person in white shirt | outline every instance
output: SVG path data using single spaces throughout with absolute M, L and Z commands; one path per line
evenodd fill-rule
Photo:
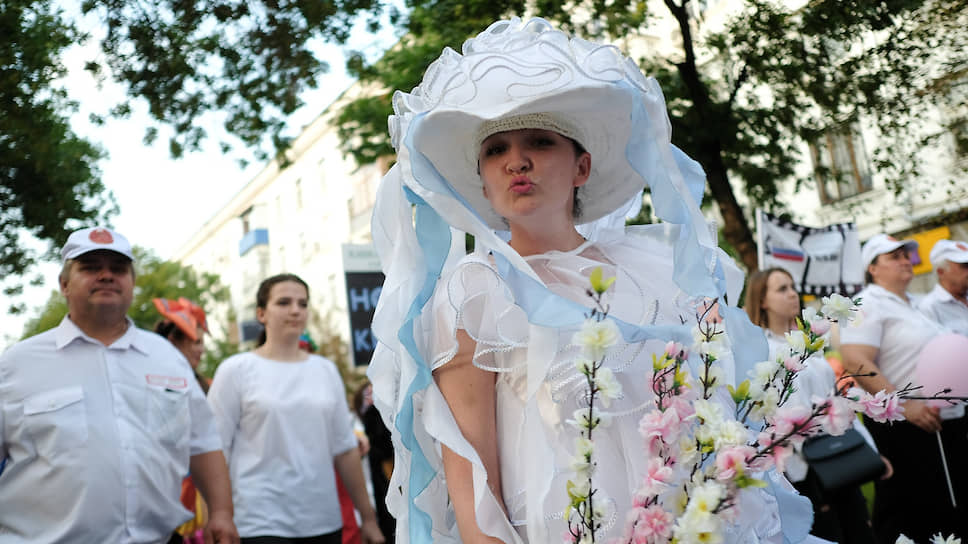
M 936 271 L 938 280 L 933 289 L 918 302 L 918 309 L 927 316 L 948 329 L 959 334 L 968 335 L 968 243 L 944 239 L 936 242 L 930 253 L 930 261 Z
M 207 530 L 217 543 L 237 543 L 227 469 L 210 410 L 185 358 L 165 339 L 136 327 L 125 315 L 132 302 L 134 281 L 133 255 L 126 237 L 100 226 L 73 232 L 62 250 L 63 267 L 58 281 L 70 312 L 56 328 L 13 345 L 0 358 L 0 543 L 59 542 L 163 543 L 178 540 L 172 531 L 193 516 L 178 502 L 182 479 L 190 471 L 211 509 Z
M 906 421 L 884 424 L 868 421 L 867 425 L 882 454 L 890 459 L 894 468 L 894 477 L 876 482 L 873 521 L 880 542 L 894 542 L 901 533 L 917 542 L 928 541 L 935 533 L 968 535 L 968 516 L 964 510 L 968 499 L 968 466 L 958 461 L 968 456 L 968 420 L 964 417 L 942 421 L 938 408 L 919 400 L 908 400 L 903 403 Z M 918 246 L 913 240 L 897 240 L 885 234 L 878 234 L 869 239 L 862 248 L 862 260 L 866 268 L 867 286 L 856 296 L 861 299 L 860 319 L 841 329 L 841 348 L 845 369 L 855 376 L 856 382 L 869 392 L 900 390 L 910 384 L 917 385 L 917 363 L 920 352 L 928 341 L 945 329 L 916 310 L 907 288 L 914 275 L 909 253 Z M 958 506 L 952 507 L 938 443 L 939 437 L 943 444 Z M 930 395 L 936 392 L 926 391 L 922 395 Z
M 380 544 L 384 542 L 367 492 L 355 435 L 342 381 L 334 362 L 300 349 L 299 340 L 308 319 L 308 285 L 293 274 L 282 274 L 265 279 L 257 290 L 257 318 L 266 327 L 257 349 L 231 357 L 218 366 L 208 397 L 218 425 L 229 466 L 238 528 L 244 544 L 340 543 L 342 522 L 333 468 L 334 464 L 362 519 L 361 531 L 364 544 Z
M 835 542 L 846 542 L 860 544 L 876 542 L 870 523 L 865 499 L 858 486 L 841 489 L 832 492 L 822 489 L 817 478 L 798 450 L 786 463 L 785 475 L 802 494 L 810 499 L 814 507 L 814 518 L 811 534 Z M 790 346 L 784 335 L 796 328 L 796 320 L 801 314 L 800 298 L 790 272 L 775 267 L 759 271 L 751 275 L 747 283 L 745 308 L 753 323 L 763 328 L 768 341 L 771 359 L 789 356 Z M 788 402 L 809 407 L 814 396 L 823 398 L 831 394 L 842 385 L 822 354 L 818 352 L 805 361 L 804 367 L 797 375 L 794 385 L 796 390 Z M 853 426 L 876 449 L 872 438 L 856 418 Z M 890 477 L 890 464 L 884 459 L 887 470 L 883 477 Z

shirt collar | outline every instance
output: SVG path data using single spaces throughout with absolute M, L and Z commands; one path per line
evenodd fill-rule
M 943 302 L 951 302 L 960 303 L 960 301 L 953 296 L 950 292 L 939 284 L 936 284 L 931 295 Z
M 867 288 L 870 292 L 876 296 L 883 297 L 892 298 L 896 301 L 906 306 L 913 306 L 913 302 L 912 294 L 908 292 L 904 292 L 908 300 L 906 301 L 896 294 L 886 289 L 879 285 L 871 283 Z
M 64 317 L 58 326 L 55 335 L 56 349 L 60 350 L 77 339 L 99 345 L 104 345 L 97 340 L 87 335 L 68 316 Z M 147 354 L 147 348 L 143 335 L 138 334 L 139 330 L 130 317 L 126 317 L 127 327 L 125 333 L 107 348 L 121 350 L 134 349 L 143 354 Z

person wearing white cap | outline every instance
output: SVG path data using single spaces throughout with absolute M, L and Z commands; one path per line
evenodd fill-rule
M 662 353 L 670 336 L 691 344 L 698 314 L 710 298 L 718 299 L 725 325 L 758 336 L 762 354 L 744 356 L 757 342 L 734 342 L 735 352 L 722 361 L 761 361 L 768 356 L 765 337 L 736 306 L 743 276 L 720 249 L 699 208 L 706 180 L 700 166 L 671 144 L 671 129 L 661 89 L 616 48 L 571 37 L 541 19 L 523 20 L 498 21 L 463 45 L 462 54 L 448 49 L 429 67 L 420 86 L 409 93 L 395 92 L 389 126 L 398 161 L 382 181 L 373 215 L 373 236 L 386 276 L 372 328 L 380 340 L 368 370 L 375 403 L 393 433 L 395 460 L 387 506 L 397 519 L 396 543 L 463 542 L 545 543 L 560 541 L 574 526 L 574 513 L 564 514 L 568 496 L 577 432 L 566 423 L 576 410 L 588 410 L 584 379 L 575 363 L 581 351 L 571 342 L 590 308 L 589 275 L 597 268 L 615 281 L 602 297 L 610 318 L 625 330 L 602 363 L 622 387 L 622 397 L 594 407 L 613 418 L 610 427 L 595 427 L 595 482 L 601 542 L 621 538 L 650 462 L 637 428 L 654 399 L 649 389 L 653 355 Z M 728 543 L 801 542 L 808 536 L 811 508 L 775 471 L 764 476 L 772 493 L 750 489 L 739 496 L 739 514 L 715 534 Z M 665 224 L 625 231 L 625 215 L 636 212 L 648 182 L 655 211 Z M 474 236 L 474 253 L 465 256 L 464 232 Z
M 954 332 L 968 336 L 968 243 L 943 239 L 935 243 L 930 253 L 930 261 L 937 274 L 937 283 L 932 290 L 918 302 L 918 309 L 933 320 Z
M 62 250 L 63 266 L 58 280 L 69 312 L 56 328 L 19 342 L 0 355 L 0 538 L 3 544 L 35 542 L 56 543 L 100 542 L 123 543 L 155 543 L 178 542 L 172 531 L 193 516 L 179 502 L 182 478 L 190 472 L 210 507 L 209 532 L 217 543 L 239 542 L 234 525 L 228 473 L 213 417 L 186 359 L 164 338 L 138 328 L 125 314 L 133 301 L 134 273 L 132 247 L 124 236 L 107 228 L 95 227 L 72 232 Z
M 894 542 L 901 533 L 918 542 L 927 541 L 935 533 L 964 535 L 968 529 L 962 509 L 968 500 L 968 483 L 963 463 L 949 463 L 958 498 L 958 509 L 952 508 L 935 434 L 940 431 L 948 459 L 960 459 L 967 452 L 965 434 L 968 430 L 964 418 L 942 422 L 938 408 L 917 399 L 903 402 L 905 420 L 892 425 L 866 421 L 881 454 L 890 459 L 895 473 L 890 479 L 877 481 L 872 520 L 879 542 Z M 856 296 L 861 299 L 861 319 L 841 329 L 841 351 L 846 369 L 861 387 L 872 393 L 882 390 L 893 391 L 917 383 L 917 364 L 919 353 L 929 340 L 944 332 L 944 328 L 918 311 L 907 288 L 913 278 L 910 252 L 916 250 L 918 244 L 912 240 L 898 240 L 886 234 L 877 234 L 869 239 L 862 248 L 862 260 L 866 269 L 867 286 Z

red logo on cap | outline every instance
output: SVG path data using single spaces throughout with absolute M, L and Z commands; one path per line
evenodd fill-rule
M 99 244 L 110 244 L 114 242 L 113 237 L 109 231 L 103 228 L 99 228 L 91 231 L 89 235 L 89 239 L 93 242 Z
M 886 237 L 888 241 L 895 242 L 898 240 L 892 236 L 889 235 Z
M 968 251 L 968 246 L 960 242 L 958 242 L 955 244 L 957 248 L 963 251 Z

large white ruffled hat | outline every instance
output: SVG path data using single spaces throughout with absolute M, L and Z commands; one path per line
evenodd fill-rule
M 639 104 L 648 111 L 650 137 L 669 142 L 670 130 L 664 100 L 655 80 L 645 78 L 636 65 L 613 46 L 598 44 L 568 36 L 540 18 L 523 23 L 518 18 L 495 23 L 479 35 L 463 43 L 463 55 L 448 49 L 429 67 L 421 84 L 410 93 L 397 91 L 393 98 L 394 115 L 389 118 L 390 135 L 407 185 L 421 193 L 421 188 L 434 192 L 427 178 L 439 176 L 439 180 L 457 192 L 452 196 L 466 203 L 489 228 L 504 231 L 507 227 L 483 195 L 477 162 L 482 135 L 497 132 L 499 128 L 551 128 L 578 141 L 591 153 L 592 166 L 588 182 L 580 188 L 581 212 L 576 224 L 590 223 L 616 210 L 644 188 L 646 180 L 632 168 L 626 156 L 632 125 L 632 109 Z M 447 220 L 466 231 L 475 230 L 454 217 Z

